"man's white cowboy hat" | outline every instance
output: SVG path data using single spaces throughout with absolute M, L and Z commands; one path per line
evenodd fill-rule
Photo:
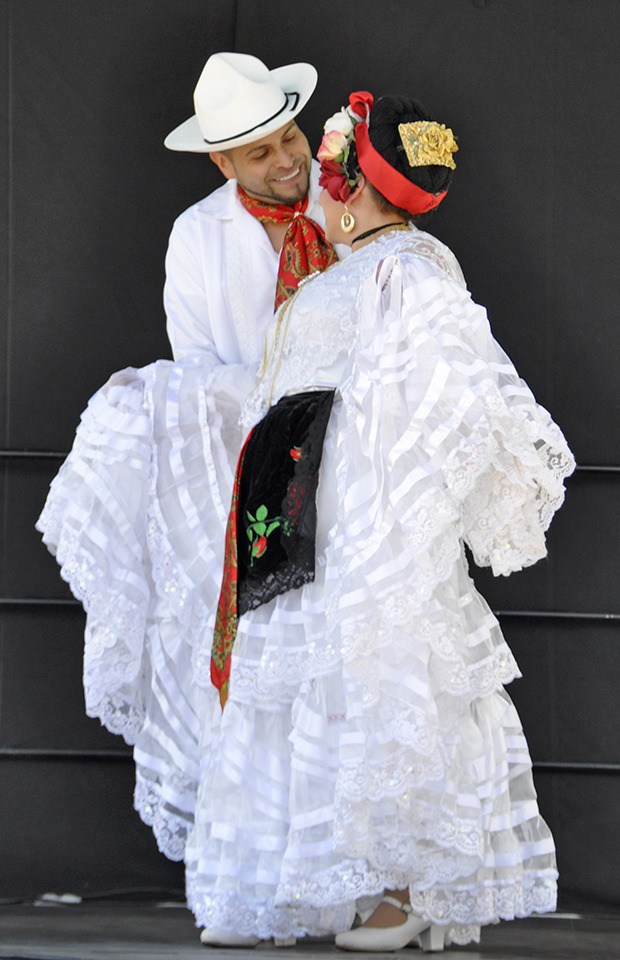
M 205 65 L 194 92 L 195 115 L 172 131 L 163 142 L 171 150 L 207 153 L 247 144 L 260 139 L 288 123 L 301 111 L 314 91 L 318 77 L 316 69 L 308 63 L 297 63 L 269 70 L 262 61 L 252 55 L 230 52 L 212 54 Z

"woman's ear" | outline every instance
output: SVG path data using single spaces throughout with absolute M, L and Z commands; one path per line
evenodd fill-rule
M 357 184 L 355 188 L 351 193 L 348 198 L 347 203 L 356 202 L 354 201 L 363 195 L 365 189 L 366 183 L 365 177 L 360 173 Z

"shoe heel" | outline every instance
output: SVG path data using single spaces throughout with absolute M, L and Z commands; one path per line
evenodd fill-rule
M 438 952 L 444 950 L 445 940 L 445 928 L 440 926 L 432 925 L 420 933 L 418 939 L 420 947 L 424 952 Z
M 283 939 L 274 938 L 274 946 L 280 948 L 294 947 L 297 941 L 295 936 L 290 936 L 290 937 Z

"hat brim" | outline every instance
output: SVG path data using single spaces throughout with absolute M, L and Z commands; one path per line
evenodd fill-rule
M 270 75 L 287 95 L 287 103 L 284 109 L 274 117 L 248 132 L 215 144 L 207 143 L 202 133 L 196 116 L 191 117 L 172 131 L 165 139 L 164 144 L 169 150 L 203 153 L 208 153 L 245 145 L 259 140 L 285 125 L 298 115 L 308 102 L 317 84 L 318 76 L 316 69 L 309 63 L 295 63 L 270 70 Z

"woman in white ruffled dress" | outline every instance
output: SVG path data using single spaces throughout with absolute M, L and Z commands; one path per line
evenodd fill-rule
M 137 804 L 168 856 L 185 856 L 188 900 L 207 944 L 255 945 L 262 940 L 337 933 L 337 945 L 349 950 L 390 951 L 417 939 L 426 950 L 477 939 L 480 925 L 555 909 L 557 877 L 552 836 L 538 811 L 527 744 L 505 685 L 520 673 L 496 621 L 469 577 L 463 544 L 468 543 L 475 561 L 505 575 L 545 556 L 545 530 L 563 498 L 563 479 L 574 466 L 564 438 L 492 337 L 484 310 L 472 302 L 451 251 L 409 221 L 444 199 L 454 166 L 455 138 L 410 101 L 358 93 L 327 125 L 320 155 L 328 239 L 351 244 L 351 256 L 305 284 L 273 320 L 262 367 L 223 368 L 211 374 L 165 362 L 117 374 L 88 405 L 72 453 L 54 482 L 39 526 L 88 612 L 86 667 L 87 709 L 136 744 Z M 237 456 L 247 429 L 277 415 L 280 400 L 315 391 L 333 391 L 316 493 L 315 566 L 296 589 L 284 589 L 238 616 L 226 700 L 210 681 L 211 647 L 224 558 L 224 535 Z M 251 513 L 247 547 L 258 559 L 266 548 L 260 516 Z M 357 912 L 367 919 L 350 931 Z M 290 453 L 303 462 L 304 445 Z

